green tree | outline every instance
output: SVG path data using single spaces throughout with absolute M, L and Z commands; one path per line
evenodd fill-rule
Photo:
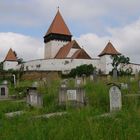
M 115 68 L 118 72 L 119 73 L 122 75 L 125 75 L 128 71 L 129 74 L 132 73 L 131 71 L 127 69 L 125 71 L 124 67 L 130 63 L 130 58 L 128 57 L 123 56 L 125 55 L 113 55 L 112 57 L 113 61 L 112 62 L 113 69 L 112 72 Z
M 84 73 L 87 77 L 88 76 L 93 73 L 94 69 L 95 69 L 92 64 L 89 65 L 85 64 L 83 65 L 75 67 L 77 68 L 72 69 L 69 75 L 71 77 L 75 77 L 77 75 L 78 76 L 82 76 Z

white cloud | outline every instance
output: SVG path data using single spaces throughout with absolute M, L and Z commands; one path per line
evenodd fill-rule
M 43 58 L 43 41 L 42 43 L 40 39 L 39 41 L 39 39 L 28 36 L 27 36 L 20 34 L 10 32 L 8 33 L 0 33 L 0 61 L 3 61 L 9 49 L 12 48 L 15 52 L 16 50 L 17 55 L 25 60 L 35 59 L 42 58 Z
M 97 35 L 92 33 L 88 34 L 82 35 L 78 38 L 77 39 L 79 43 L 83 46 L 86 46 L 84 47 L 87 51 L 92 57 L 96 57 L 104 48 L 110 39 L 116 49 L 123 54 L 131 58 L 131 62 L 135 62 L 140 63 L 140 27 L 140 19 L 138 20 L 131 24 L 121 28 L 109 28 L 108 31 L 110 35 L 101 37 Z
M 41 25 L 49 21 L 50 21 L 51 18 L 55 13 L 57 9 L 57 6 L 60 6 L 60 9 L 65 17 L 67 17 L 71 20 L 76 20 L 80 22 L 82 21 L 83 23 L 90 22 L 97 22 L 102 16 L 102 18 L 109 17 L 118 21 L 119 22 L 124 22 L 126 23 L 130 17 L 134 16 L 139 15 L 140 11 L 139 4 L 140 6 L 140 1 L 138 0 L 119 0 L 115 1 L 109 0 L 62 0 L 64 1 L 56 0 L 36 0 L 24 1 L 14 0 L 10 2 L 9 0 L 3 0 L 5 1 L 0 1 L 0 18 L 4 20 L 0 22 L 6 24 L 6 23 L 29 26 L 37 25 Z M 96 19 L 97 21 L 94 20 Z

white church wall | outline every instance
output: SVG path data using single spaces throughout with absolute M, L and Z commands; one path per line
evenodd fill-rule
M 68 72 L 72 69 L 78 66 L 85 64 L 92 64 L 95 68 L 96 66 L 98 70 L 99 66 L 99 59 L 92 60 L 88 59 L 48 59 L 46 60 L 35 60 L 24 63 L 24 70 L 27 71 L 33 71 L 31 70 L 40 71 L 59 71 Z
M 16 66 L 18 65 L 18 62 L 14 61 L 4 61 L 3 66 L 3 70 L 7 70 L 11 69 L 16 70 Z
M 62 47 L 68 43 L 68 41 L 63 41 L 53 40 L 51 41 L 46 43 L 45 45 L 45 49 L 44 53 L 45 51 L 44 57 L 45 59 L 49 59 L 54 58 L 60 49 Z
M 109 73 L 112 69 L 113 68 L 112 65 L 112 60 L 110 55 L 104 55 L 100 57 L 100 70 L 105 74 L 109 74 Z
M 132 68 L 132 73 L 134 74 L 138 72 L 140 72 L 140 64 L 135 64 L 132 63 L 128 64 L 126 67 L 125 65 L 125 69 L 130 68 Z

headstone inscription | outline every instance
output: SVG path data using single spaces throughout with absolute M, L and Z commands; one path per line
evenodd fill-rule
M 121 92 L 118 86 L 114 85 L 110 87 L 109 91 L 110 105 L 110 110 L 111 112 L 114 111 L 120 110 L 122 106 L 122 103 Z
M 0 98 L 3 99 L 8 98 L 8 85 L 5 83 L 4 83 L 0 85 Z
M 75 106 L 83 106 L 85 102 L 85 93 L 83 88 L 63 88 L 61 87 L 59 91 L 59 105 L 67 105 L 68 102 L 70 104 L 68 105 Z
M 75 81 L 75 85 L 76 87 L 80 87 L 83 83 L 82 82 L 82 78 L 78 77 L 76 77 Z
M 35 87 L 29 87 L 27 90 L 27 95 L 28 93 L 27 98 L 27 103 L 32 106 L 37 107 L 41 107 L 43 104 L 43 102 L 41 94 L 40 95 L 37 91 L 37 88 Z
M 124 89 L 128 89 L 128 84 L 126 83 L 121 83 L 121 89 L 126 90 Z

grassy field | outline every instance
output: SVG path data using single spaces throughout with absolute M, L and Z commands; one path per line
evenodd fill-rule
M 44 107 L 40 109 L 33 108 L 27 106 L 25 102 L 9 101 L 0 101 L 0 140 L 140 140 L 140 98 L 133 97 L 133 98 L 124 97 L 124 95 L 129 93 L 133 94 L 137 93 L 138 89 L 138 85 L 136 81 L 130 82 L 131 89 L 122 91 L 122 95 L 123 105 L 122 110 L 111 116 L 105 117 L 100 117 L 100 115 L 109 112 L 109 101 L 108 92 L 109 88 L 106 81 L 101 80 L 95 83 L 88 81 L 84 87 L 86 92 L 86 96 L 88 100 L 88 105 L 82 108 L 74 108 L 64 107 L 58 106 L 58 90 L 60 85 L 60 81 L 53 81 L 49 87 L 43 86 L 40 87 L 39 90 L 43 95 Z M 65 111 L 69 113 L 62 116 L 58 116 L 47 119 L 43 118 L 33 118 L 37 115 L 55 112 L 62 112 Z M 27 112 L 22 115 L 11 118 L 7 118 L 4 114 L 8 112 L 18 111 L 23 110 Z M 25 81 L 20 83 L 19 87 L 23 86 L 24 87 L 32 84 L 30 82 Z M 10 85 L 11 93 L 12 95 L 15 91 L 14 88 Z M 122 82 L 126 82 L 128 78 L 123 78 L 119 80 Z M 70 86 L 74 85 L 72 79 L 69 84 Z

